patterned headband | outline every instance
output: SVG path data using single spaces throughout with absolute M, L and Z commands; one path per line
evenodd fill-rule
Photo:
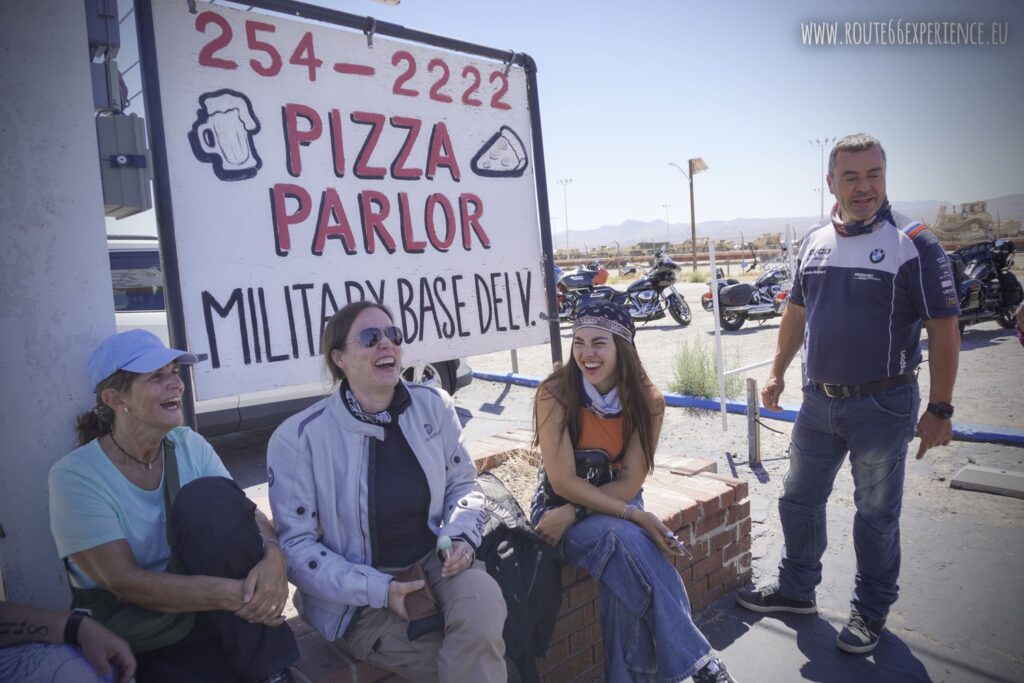
M 628 312 L 623 306 L 608 302 L 599 302 L 585 305 L 579 312 L 573 326 L 574 333 L 581 328 L 599 328 L 621 337 L 632 343 L 635 335 L 635 327 L 631 317 Z

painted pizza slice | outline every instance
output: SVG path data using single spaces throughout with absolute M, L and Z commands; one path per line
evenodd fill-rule
M 528 163 L 525 145 L 517 134 L 507 126 L 503 126 L 489 138 L 471 160 L 471 168 L 476 175 L 487 177 L 521 177 L 526 170 Z

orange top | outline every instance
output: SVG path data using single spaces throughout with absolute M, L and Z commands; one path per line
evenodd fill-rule
M 581 437 L 575 447 L 579 450 L 592 449 L 599 449 L 609 454 L 612 463 L 617 470 L 625 448 L 622 436 L 622 417 L 602 417 L 587 409 L 581 409 Z

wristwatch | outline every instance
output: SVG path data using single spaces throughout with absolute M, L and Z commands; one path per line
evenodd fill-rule
M 580 522 L 587 518 L 588 514 L 588 510 L 585 506 L 575 505 L 575 522 Z
M 942 419 L 951 419 L 954 413 L 954 407 L 950 404 L 945 402 L 933 403 L 927 403 L 927 412 L 928 412 Z
M 64 643 L 79 646 L 78 635 L 81 624 L 84 618 L 93 616 L 91 610 L 83 608 L 74 608 L 68 618 L 64 631 Z

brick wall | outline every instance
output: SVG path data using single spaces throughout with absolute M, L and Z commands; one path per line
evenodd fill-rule
M 659 515 L 664 523 L 675 532 L 691 551 L 693 558 L 677 557 L 672 560 L 683 579 L 694 615 L 729 592 L 745 584 L 751 577 L 751 521 L 747 482 L 718 474 L 714 461 L 685 457 L 661 457 L 659 471 L 644 484 L 645 508 Z M 566 565 L 562 571 L 561 607 L 548 653 L 537 664 L 544 683 L 565 683 L 603 680 L 603 655 L 597 585 L 584 570 Z M 350 660 L 295 618 L 289 622 L 302 632 L 299 641 L 302 652 L 301 669 L 317 683 L 402 683 L 403 679 L 366 664 Z M 517 430 L 468 444 L 469 451 L 481 472 L 492 469 L 513 453 L 530 447 L 532 430 Z

